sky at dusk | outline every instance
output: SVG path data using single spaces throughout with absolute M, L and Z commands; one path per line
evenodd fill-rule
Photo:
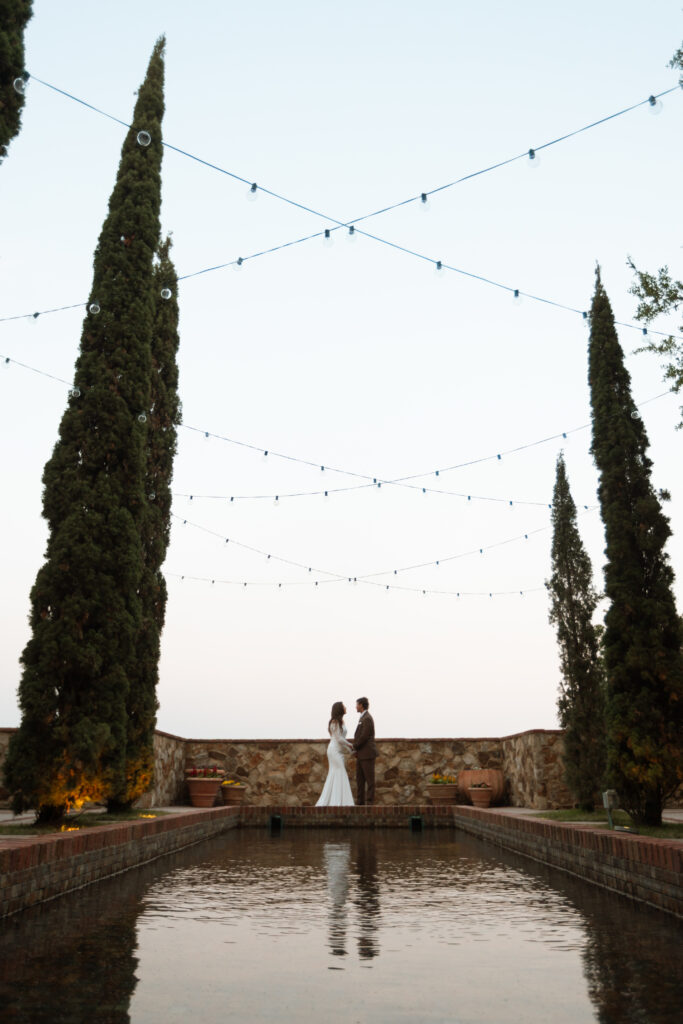
M 173 483 L 173 527 L 165 567 L 169 594 L 160 668 L 158 728 L 187 737 L 323 737 L 332 702 L 368 695 L 379 736 L 500 736 L 535 727 L 555 728 L 559 662 L 544 583 L 550 574 L 550 508 L 558 452 L 563 449 L 580 529 L 601 588 L 604 544 L 590 444 L 586 327 L 580 312 L 590 307 L 597 261 L 618 322 L 635 324 L 628 255 L 644 270 L 666 265 L 681 278 L 680 169 L 683 164 L 683 90 L 671 91 L 654 117 L 647 104 L 544 149 L 545 144 L 678 85 L 668 60 L 681 44 L 683 22 L 679 2 L 465 3 L 458 0 L 263 3 L 37 0 L 26 37 L 28 83 L 22 128 L 0 170 L 0 425 L 3 470 L 0 689 L 0 726 L 18 725 L 19 657 L 28 638 L 29 595 L 48 538 L 41 514 L 41 474 L 55 441 L 73 375 L 96 244 L 116 174 L 125 128 L 35 79 L 128 122 L 156 38 L 167 35 L 165 142 L 216 167 L 167 148 L 163 162 L 162 230 L 171 233 L 180 286 L 180 390 L 183 409 Z M 668 392 L 657 357 L 634 353 L 643 336 L 627 325 L 618 330 L 651 446 L 654 486 L 668 489 L 678 608 L 683 608 L 683 485 L 679 399 Z M 520 158 L 446 188 L 440 188 L 512 157 Z M 652 326 L 675 332 L 676 318 Z

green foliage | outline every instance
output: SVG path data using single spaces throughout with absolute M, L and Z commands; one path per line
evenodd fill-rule
M 0 164 L 7 154 L 7 148 L 12 140 L 19 132 L 21 125 L 21 114 L 25 100 L 24 95 L 15 89 L 13 84 L 16 78 L 25 78 L 24 34 L 25 28 L 32 15 L 32 0 L 0 0 Z
M 151 347 L 151 398 L 146 453 L 145 500 L 140 525 L 143 559 L 143 570 L 140 586 L 141 620 L 136 639 L 136 653 L 128 674 L 126 770 L 126 790 L 109 801 L 110 809 L 130 805 L 152 784 L 154 761 L 153 739 L 158 704 L 156 696 L 161 633 L 163 629 L 167 594 L 165 580 L 161 572 L 170 536 L 171 484 L 173 462 L 177 445 L 177 425 L 180 420 L 177 356 L 179 342 L 178 329 L 177 277 L 170 255 L 171 239 L 166 239 L 159 247 L 152 288 L 155 305 L 154 324 Z M 160 295 L 166 288 L 172 293 L 169 299 Z
M 553 533 L 551 579 L 545 583 L 550 595 L 549 619 L 556 627 L 562 677 L 558 699 L 558 709 L 560 722 L 565 731 L 564 746 L 565 781 L 583 809 L 593 809 L 595 792 L 600 788 L 605 766 L 604 721 L 604 679 L 600 651 L 598 627 L 593 625 L 592 619 L 598 600 L 592 581 L 592 566 L 581 540 L 576 523 L 576 508 L 570 492 L 563 455 L 558 456 L 552 511 Z
M 93 284 L 89 304 L 98 303 L 100 313 L 86 313 L 74 378 L 79 393 L 71 397 L 59 427 L 59 438 L 44 471 L 43 513 L 50 527 L 46 556 L 31 593 L 31 636 L 22 655 L 23 671 L 19 689 L 22 723 L 11 743 L 5 769 L 9 784 L 15 794 L 15 808 L 36 807 L 45 821 L 86 800 L 108 800 L 126 793 L 127 709 L 131 668 L 138 656 L 138 637 L 143 617 L 142 583 L 145 561 L 142 533 L 148 502 L 146 486 L 152 391 L 152 344 L 155 314 L 153 257 L 159 241 L 161 122 L 163 114 L 163 39 L 156 44 L 135 108 L 133 123 L 124 140 L 117 178 L 94 258 Z M 138 131 L 148 131 L 153 139 L 147 148 L 137 144 Z
M 672 592 L 674 574 L 664 549 L 671 531 L 650 478 L 652 464 L 647 454 L 648 438 L 630 392 L 630 379 L 616 333 L 612 311 L 598 272 L 591 314 L 591 333 L 589 347 L 589 377 L 593 418 L 593 455 L 600 475 L 599 496 L 606 537 L 605 591 L 610 603 L 605 619 L 604 650 L 607 690 L 608 783 L 618 791 L 621 804 L 639 823 L 659 825 L 664 800 L 683 780 L 683 660 L 681 652 L 682 631 Z
M 661 267 L 655 275 L 639 270 L 629 256 L 628 264 L 635 273 L 635 281 L 630 290 L 639 300 L 635 318 L 645 324 L 650 324 L 657 316 L 677 311 L 683 302 L 683 282 L 672 279 L 668 266 Z M 671 335 L 663 340 L 648 339 L 648 343 L 637 350 L 639 352 L 650 352 L 664 357 L 664 379 L 671 382 L 671 390 L 678 394 L 683 388 L 683 343 Z M 683 49 L 678 49 L 668 65 L 683 72 Z M 681 418 L 677 429 L 683 429 L 683 407 L 681 407 Z M 683 73 L 678 79 L 683 87 Z M 683 333 L 683 323 L 679 329 Z

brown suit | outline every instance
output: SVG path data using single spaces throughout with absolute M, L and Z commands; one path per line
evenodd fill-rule
M 355 732 L 353 743 L 357 761 L 356 767 L 357 799 L 358 805 L 373 804 L 375 796 L 375 762 L 377 755 L 374 721 L 367 710 L 362 715 Z M 367 787 L 367 801 L 366 798 L 366 785 Z

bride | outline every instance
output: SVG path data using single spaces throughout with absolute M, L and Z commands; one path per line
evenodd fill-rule
M 345 762 L 345 756 L 354 749 L 346 739 L 346 729 L 342 720 L 347 710 L 342 702 L 335 702 L 332 707 L 328 730 L 331 738 L 327 750 L 329 769 L 323 790 L 316 806 L 354 806 L 354 801 L 348 778 Z

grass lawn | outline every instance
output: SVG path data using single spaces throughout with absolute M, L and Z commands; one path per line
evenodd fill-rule
M 612 813 L 613 823 L 619 825 L 637 828 L 639 834 L 652 837 L 672 839 L 683 839 L 683 822 L 665 822 L 660 827 L 644 826 L 634 826 L 631 818 L 625 811 L 617 810 Z M 598 827 L 608 827 L 606 811 L 602 808 L 589 812 L 574 808 L 570 809 L 543 812 L 534 816 L 546 819 L 565 822 L 589 822 Z
M 45 825 L 39 826 L 33 823 L 23 822 L 18 824 L 4 823 L 0 824 L 0 835 L 41 835 L 105 825 L 112 825 L 124 822 L 162 816 L 163 812 L 150 813 L 143 810 L 133 810 L 128 812 L 115 813 L 83 812 L 70 814 L 63 825 Z

